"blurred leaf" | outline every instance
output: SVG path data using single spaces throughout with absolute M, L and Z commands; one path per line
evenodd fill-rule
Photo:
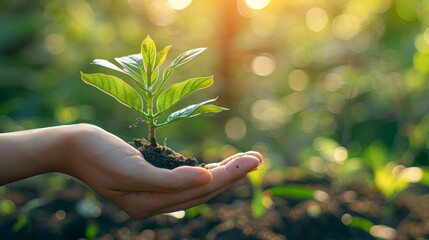
M 154 66 L 156 55 L 156 47 L 154 41 L 150 38 L 149 34 L 143 42 L 141 47 L 141 51 L 143 58 L 144 61 L 143 61 L 145 68 L 147 72 L 152 72 Z
M 193 218 L 197 217 L 197 216 L 202 214 L 203 215 L 208 213 L 212 210 L 211 209 L 208 205 L 204 204 L 202 204 L 185 210 L 186 216 L 188 218 Z
M 51 176 L 49 179 L 49 185 L 52 190 L 58 190 L 63 188 L 66 184 L 66 180 L 64 176 L 62 175 L 54 175 L 56 176 Z
M 27 215 L 21 215 L 18 219 L 14 224 L 12 227 L 12 231 L 17 232 L 27 225 L 29 223 L 30 219 Z
M 93 86 L 106 93 L 110 95 L 116 99 L 123 104 L 135 110 L 140 113 L 143 107 L 143 103 L 141 98 L 139 94 L 135 90 L 122 80 L 113 76 L 101 74 L 86 74 L 81 72 L 82 80 L 88 84 Z
M 379 168 L 375 170 L 374 182 L 377 187 L 383 194 L 385 196 L 388 198 L 392 197 L 395 193 L 403 190 L 407 187 L 409 183 L 407 179 L 405 178 L 395 178 L 392 173 L 383 168 Z
M 386 154 L 386 147 L 381 141 L 377 140 L 373 141 L 371 145 L 366 149 L 365 154 L 365 155 L 370 161 L 369 163 L 371 164 L 372 168 L 380 168 L 384 166 L 388 161 L 389 160 Z
M 253 190 L 252 202 L 251 203 L 252 214 L 255 219 L 259 219 L 263 217 L 265 214 L 267 210 L 262 201 L 263 196 L 263 192 L 262 188 L 258 187 L 254 187 Z
M 85 231 L 85 237 L 89 239 L 91 239 L 97 236 L 99 232 L 99 230 L 97 225 L 91 222 L 92 223 L 87 224 Z
M 422 177 L 419 182 L 424 185 L 429 186 L 429 168 L 422 168 Z
M 39 207 L 46 205 L 49 202 L 45 199 L 47 198 L 39 197 L 41 198 L 36 198 L 29 201 L 25 203 L 26 204 L 22 207 L 24 215 L 25 214 L 27 214 L 32 210 Z
M 281 186 L 277 186 L 269 188 L 268 191 L 271 192 L 272 196 L 276 196 L 289 198 L 300 199 L 312 199 L 316 190 L 312 188 L 304 186 L 298 185 L 285 185 Z
M 246 175 L 249 180 L 254 187 L 261 186 L 261 184 L 266 173 L 267 173 L 268 167 L 267 168 L 268 163 L 265 163 L 260 165 L 258 170 L 256 171 L 251 172 Z
M 0 116 L 8 115 L 21 108 L 25 101 L 24 100 L 22 97 L 14 97 L 4 102 L 0 102 Z
M 199 103 L 200 104 L 191 105 L 185 108 L 172 113 L 167 119 L 167 121 L 161 124 L 157 124 L 156 127 L 159 127 L 167 125 L 179 120 L 185 119 L 200 115 L 201 113 L 214 112 L 219 112 L 225 110 L 229 110 L 226 108 L 220 107 L 213 105 L 205 105 L 212 102 L 216 100 L 217 98 L 213 99 L 212 99 Z
M 172 46 L 170 45 L 171 46 L 166 46 L 163 50 L 157 53 L 156 57 L 155 66 L 154 68 L 157 69 L 165 60 L 169 51 Z
M 0 200 L 0 215 L 7 214 L 5 215 L 11 214 L 15 211 L 16 205 L 15 207 L 15 203 L 10 200 L 6 199 L 2 199 L 4 200 Z
M 375 224 L 371 222 L 371 221 L 361 217 L 353 216 L 349 216 L 351 217 L 351 221 L 347 224 L 345 225 L 352 227 L 358 228 L 363 230 L 364 231 L 368 233 L 370 233 L 370 230 Z
M 161 93 L 157 100 L 157 104 L 158 114 L 165 111 L 182 99 L 191 93 L 200 89 L 210 87 L 213 83 L 213 77 L 212 76 L 208 77 L 194 78 L 173 85 Z

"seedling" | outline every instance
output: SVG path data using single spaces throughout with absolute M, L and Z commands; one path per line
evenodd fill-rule
M 154 148 L 158 147 L 155 130 L 160 127 L 166 126 L 172 123 L 183 119 L 187 119 L 204 113 L 213 112 L 219 112 L 229 109 L 210 104 L 218 98 L 216 98 L 204 101 L 200 103 L 191 105 L 170 114 L 167 118 L 165 122 L 158 123 L 158 118 L 165 113 L 169 109 L 186 96 L 200 89 L 207 88 L 213 84 L 213 76 L 193 78 L 173 85 L 165 90 L 161 91 L 165 83 L 176 68 L 191 61 L 201 54 L 207 48 L 199 48 L 190 50 L 183 53 L 173 60 L 169 66 L 165 68 L 160 77 L 160 67 L 165 60 L 171 46 L 167 46 L 158 53 L 154 42 L 148 35 L 141 45 L 141 53 L 131 55 L 123 57 L 115 58 L 121 67 L 103 59 L 96 59 L 91 63 L 93 64 L 108 68 L 127 75 L 135 85 L 135 89 L 120 78 L 116 76 L 107 75 L 98 73 L 94 74 L 89 74 L 81 73 L 81 77 L 84 82 L 97 88 L 113 97 L 126 106 L 141 114 L 148 123 L 149 132 L 150 146 Z

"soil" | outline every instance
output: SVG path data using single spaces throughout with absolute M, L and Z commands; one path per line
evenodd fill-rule
M 333 187 L 331 179 L 308 178 L 297 181 L 286 180 L 275 183 L 269 180 L 263 181 L 265 187 L 282 184 L 299 184 L 322 190 L 329 194 L 329 198 L 322 202 L 311 199 L 300 200 L 278 197 L 272 197 L 273 204 L 261 219 L 254 219 L 252 215 L 252 187 L 247 179 L 242 180 L 204 205 L 197 207 L 201 210 L 187 211 L 186 217 L 178 218 L 167 215 L 160 215 L 141 221 L 132 221 L 125 213 L 103 198 L 92 199 L 88 197 L 88 187 L 76 180 L 65 181 L 64 186 L 54 190 L 48 190 L 47 178 L 37 181 L 22 181 L 6 186 L 0 196 L 0 201 L 5 199 L 14 202 L 15 210 L 11 213 L 4 213 L 0 208 L 0 239 L 17 240 L 30 239 L 35 240 L 56 239 L 73 240 L 78 239 L 123 240 L 127 239 L 168 240 L 191 240 L 197 239 L 220 240 L 238 239 L 243 240 L 300 240 L 304 239 L 331 240 L 377 240 L 364 230 L 344 225 L 341 219 L 344 214 L 363 217 L 377 224 L 382 224 L 381 215 L 384 203 L 382 194 L 357 180 L 341 187 Z M 429 188 L 416 185 L 413 190 L 401 192 L 392 203 L 392 215 L 387 224 L 397 230 L 396 240 L 429 239 Z M 99 213 L 91 216 L 82 213 L 90 211 L 95 206 L 99 209 Z M 84 202 L 88 208 L 78 208 Z M 59 212 L 63 213 L 63 218 L 59 218 Z M 23 224 L 20 219 L 28 219 Z M 22 225 L 18 227 L 20 220 Z
M 144 139 L 134 139 L 133 142 L 128 143 L 136 148 L 142 154 L 146 161 L 150 162 L 154 166 L 160 168 L 173 169 L 182 166 L 194 166 L 205 167 L 205 163 L 199 163 L 196 159 L 192 157 L 188 158 L 184 156 L 165 146 L 157 145 L 157 147 L 153 147 L 149 142 Z

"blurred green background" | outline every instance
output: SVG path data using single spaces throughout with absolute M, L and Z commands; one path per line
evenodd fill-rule
M 147 127 L 141 123 L 134 127 L 138 115 L 113 99 L 81 81 L 79 72 L 96 73 L 105 69 L 88 64 L 95 58 L 107 59 L 137 53 L 143 40 L 149 33 L 159 49 L 172 44 L 167 63 L 186 50 L 199 47 L 208 47 L 207 51 L 195 60 L 176 70 L 166 85 L 198 76 L 215 75 L 214 86 L 181 101 L 173 111 L 192 103 L 219 96 L 218 104 L 230 108 L 228 112 L 196 117 L 157 131 L 159 141 L 188 156 L 195 156 L 206 162 L 218 161 L 234 153 L 252 149 L 261 152 L 266 159 L 265 170 L 252 180 L 254 194 L 258 186 L 268 194 L 268 188 L 299 181 L 299 187 L 313 182 L 330 180 L 324 194 L 344 193 L 357 181 L 363 183 L 372 192 L 380 193 L 378 199 L 387 207 L 402 192 L 418 197 L 428 196 L 429 179 L 429 1 L 419 0 L 281 0 L 86 0 L 60 1 L 38 0 L 0 2 L 0 132 L 6 132 L 80 122 L 95 124 L 127 141 L 148 136 Z M 10 195 L 38 185 L 35 196 L 44 196 L 66 185 L 62 175 L 47 175 L 4 187 L 0 193 L 0 218 L 9 219 L 15 227 L 24 205 L 31 199 L 24 194 L 20 201 L 11 199 Z M 383 213 L 370 215 L 378 226 L 391 226 L 397 237 L 402 233 L 388 220 L 396 212 L 385 206 Z M 273 206 L 271 200 L 253 206 L 262 216 Z M 428 227 L 420 233 L 409 238 L 429 237 Z M 343 224 L 354 225 L 343 214 Z M 368 230 L 370 236 L 377 237 L 377 230 Z M 97 227 L 95 236 L 102 234 Z M 429 226 L 427 219 L 421 223 Z M 91 231 L 91 224 L 85 231 Z

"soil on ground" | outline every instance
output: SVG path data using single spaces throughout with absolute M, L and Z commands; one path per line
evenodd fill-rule
M 157 147 L 152 147 L 150 143 L 144 139 L 135 139 L 129 144 L 138 149 L 145 159 L 154 166 L 160 168 L 173 169 L 182 166 L 194 166 L 205 167 L 205 164 L 203 163 L 200 164 L 196 159 L 192 157 L 188 158 L 180 154 L 165 146 L 157 145 Z

